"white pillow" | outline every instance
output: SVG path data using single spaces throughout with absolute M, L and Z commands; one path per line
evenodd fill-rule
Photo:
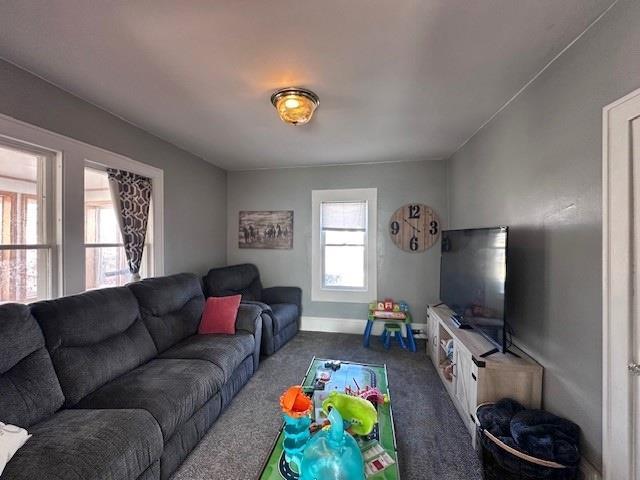
M 1 475 L 6 465 L 13 456 L 24 444 L 31 436 L 25 429 L 11 425 L 6 425 L 0 421 L 0 475 Z

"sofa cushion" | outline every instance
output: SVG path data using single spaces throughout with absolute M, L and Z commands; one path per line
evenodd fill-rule
M 198 330 L 198 334 L 234 334 L 236 329 L 236 320 L 241 299 L 241 295 L 234 295 L 225 297 L 210 297 L 206 300 L 206 304 Z
M 221 268 L 211 269 L 203 279 L 204 289 L 207 296 L 216 296 L 214 297 L 242 294 L 242 301 L 261 301 L 262 287 L 258 270 L 256 266 L 252 264 L 241 264 Z
M 176 428 L 187 420 L 201 407 L 221 389 L 224 379 L 221 369 L 211 362 L 199 360 L 169 359 L 156 359 L 108 383 L 82 400 L 76 407 L 80 408 L 101 409 L 144 409 L 151 413 L 159 424 L 165 440 L 169 439 Z
M 165 442 L 164 448 L 161 459 L 161 467 L 160 478 L 164 480 L 169 479 L 199 442 L 206 434 L 219 416 L 222 409 L 221 395 L 219 392 L 202 407 L 187 421 L 179 427 L 176 430 L 169 440 Z M 204 472 L 200 475 L 192 474 L 191 478 L 195 479 L 200 478 L 214 480 L 224 480 L 219 476 L 207 476 Z M 220 447 L 225 448 L 222 444 Z
M 118 377 L 153 358 L 157 353 L 152 339 L 140 317 L 137 300 L 125 286 L 91 291 L 82 294 L 32 304 L 32 312 L 41 327 L 65 396 L 65 406 L 72 406 L 85 396 L 109 381 Z
M 143 320 L 149 330 L 159 352 L 163 351 L 187 337 L 195 334 L 202 316 L 205 301 L 200 282 L 196 275 L 184 273 L 165 277 L 152 278 L 131 284 L 128 286 L 138 300 Z
M 255 343 L 255 339 L 253 335 L 243 332 L 239 332 L 233 335 L 219 334 L 196 335 L 189 338 L 160 354 L 160 358 L 193 359 L 197 359 L 209 361 L 220 368 L 224 375 L 225 384 L 244 359 L 253 354 Z
M 0 305 L 0 421 L 26 428 L 52 414 L 62 406 L 64 398 L 58 379 L 56 375 L 39 326 L 31 314 L 28 306 L 16 304 Z
M 274 334 L 278 334 L 282 330 L 291 324 L 296 323 L 299 315 L 297 306 L 293 304 L 272 304 L 271 307 L 272 313 Z
M 30 429 L 32 436 L 8 463 L 2 476 L 3 480 L 42 479 L 73 480 L 135 479 L 161 457 L 163 445 L 162 437 L 158 425 L 150 414 L 142 410 L 72 410 L 61 411 Z

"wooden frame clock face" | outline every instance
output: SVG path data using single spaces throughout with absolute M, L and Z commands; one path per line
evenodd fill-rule
M 440 234 L 440 221 L 435 211 L 427 205 L 415 203 L 405 205 L 399 209 L 392 215 L 389 226 L 390 235 L 395 245 L 405 251 L 412 252 L 421 252 L 429 248 L 435 244 Z

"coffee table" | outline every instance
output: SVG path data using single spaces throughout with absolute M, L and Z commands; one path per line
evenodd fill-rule
M 314 358 L 314 357 L 301 383 L 305 392 L 313 395 L 314 403 L 313 421 L 320 415 L 322 397 L 333 390 L 344 392 L 346 387 L 354 389 L 367 386 L 379 388 L 381 392 L 389 395 L 390 402 L 376 406 L 378 413 L 378 423 L 371 434 L 366 437 L 355 437 L 359 445 L 364 449 L 377 441 L 391 457 L 395 463 L 384 470 L 367 477 L 368 480 L 400 480 L 399 468 L 392 409 L 386 365 L 365 364 L 342 361 L 339 369 L 334 371 L 324 366 L 329 362 L 334 362 L 334 360 Z M 284 424 L 279 431 L 275 441 L 265 462 L 261 473 L 258 477 L 259 480 L 295 480 L 299 478 L 298 473 L 291 469 L 285 459 L 282 445 L 284 435 L 283 430 Z M 330 373 L 331 378 L 325 385 L 324 390 L 314 390 L 314 384 L 316 380 L 316 374 L 321 372 Z

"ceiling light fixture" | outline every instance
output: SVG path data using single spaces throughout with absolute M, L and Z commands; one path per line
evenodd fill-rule
M 309 122 L 319 104 L 319 97 L 313 92 L 304 88 L 288 87 L 274 92 L 271 97 L 271 102 L 276 109 L 281 119 L 286 123 L 294 125 L 302 125 Z

